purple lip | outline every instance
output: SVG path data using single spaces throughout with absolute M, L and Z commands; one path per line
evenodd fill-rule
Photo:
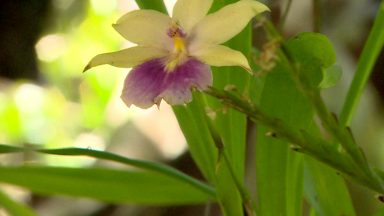
M 126 78 L 124 88 L 121 97 L 127 106 L 129 107 L 133 104 L 141 108 L 148 108 L 155 104 L 159 104 L 163 98 L 169 105 L 175 105 L 187 103 L 192 101 L 191 88 L 195 88 L 199 90 L 204 90 L 212 84 L 212 74 L 209 66 L 193 58 L 189 58 L 186 62 L 176 67 L 173 71 L 169 72 L 166 71 L 163 59 L 154 59 L 146 62 L 133 68 Z

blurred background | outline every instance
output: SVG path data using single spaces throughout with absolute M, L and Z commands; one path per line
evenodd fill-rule
M 78 147 L 110 151 L 128 157 L 167 162 L 193 175 L 199 176 L 191 160 L 185 152 L 186 144 L 170 107 L 163 103 L 159 110 L 155 107 L 145 110 L 133 107 L 128 109 L 120 99 L 120 95 L 124 79 L 129 70 L 105 66 L 97 67 L 83 74 L 82 70 L 91 58 L 99 53 L 116 51 L 133 45 L 126 41 L 112 28 L 112 24 L 123 14 L 138 7 L 133 0 L 17 0 L 11 1 L 1 0 L 0 8 L 0 143 L 16 145 L 39 145 L 45 148 Z M 324 97 L 334 113 L 339 112 L 354 71 L 358 57 L 371 26 L 380 0 L 293 0 L 292 7 L 285 25 L 284 34 L 291 36 L 303 31 L 313 31 L 314 15 L 313 2 L 321 2 L 317 10 L 321 21 L 317 30 L 329 36 L 337 52 L 337 63 L 343 67 L 343 78 L 337 86 L 324 92 Z M 8 185 L 0 185 L 2 189 L 15 199 L 28 203 L 42 216 L 123 215 L 203 215 L 205 206 L 163 208 L 157 207 L 142 207 L 127 205 L 115 205 L 82 199 L 40 196 Z M 384 91 L 384 54 L 382 53 L 377 63 L 369 85 L 362 99 L 358 114 L 353 123 L 353 130 L 359 143 L 363 146 L 371 162 L 384 169 L 384 117 L 383 113 Z M 34 155 L 0 155 L 0 165 L 37 164 L 45 164 L 59 166 L 87 166 L 103 163 L 89 158 L 73 157 L 57 157 L 32 154 Z M 378 203 L 365 189 L 355 185 L 350 186 L 359 215 L 368 215 L 378 209 Z M 263 1 L 272 8 L 271 18 L 277 24 L 288 1 L 282 0 Z M 169 12 L 176 0 L 165 0 Z M 255 35 L 260 34 L 260 28 L 255 28 Z M 6 215 L 0 208 L 0 216 Z

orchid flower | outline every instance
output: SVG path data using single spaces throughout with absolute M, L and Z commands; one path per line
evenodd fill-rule
M 108 64 L 116 67 L 133 68 L 126 77 L 123 91 L 121 97 L 127 106 L 135 105 L 141 108 L 148 108 L 155 104 L 159 106 L 160 102 L 164 99 L 170 105 L 186 104 L 192 100 L 191 89 L 204 90 L 212 85 L 212 75 L 210 66 L 239 66 L 249 71 L 251 70 L 246 57 L 240 52 L 221 45 L 239 33 L 254 16 L 269 9 L 263 4 L 253 0 L 241 0 L 235 3 L 227 5 L 216 12 L 207 15 L 214 0 L 178 0 L 173 9 L 172 17 L 153 10 L 137 10 L 129 12 L 120 18 L 113 26 L 124 38 L 138 45 L 116 52 L 100 54 L 94 57 L 83 71 L 99 65 Z

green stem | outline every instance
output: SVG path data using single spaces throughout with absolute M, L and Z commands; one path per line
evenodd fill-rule
M 291 71 L 292 77 L 298 87 L 312 104 L 323 124 L 325 128 L 342 146 L 352 159 L 353 166 L 359 170 L 361 176 L 366 179 L 373 182 L 376 187 L 384 189 L 384 184 L 383 182 L 372 169 L 368 163 L 362 150 L 355 142 L 348 128 L 340 124 L 326 106 L 320 95 L 319 90 L 314 88 L 308 84 L 307 78 L 305 77 L 304 73 L 300 72 L 300 68 L 298 68 L 294 58 L 290 54 L 283 46 L 279 54 L 280 59 L 285 64 L 291 67 Z M 269 36 L 274 40 L 282 38 L 271 23 L 266 22 L 265 28 Z
M 295 145 L 292 149 L 306 154 L 313 157 L 322 162 L 338 170 L 357 182 L 368 187 L 369 188 L 380 193 L 384 193 L 384 189 L 381 184 L 382 180 L 374 171 L 368 173 L 364 170 L 362 171 L 360 166 L 354 162 L 354 160 L 350 155 L 338 150 L 334 145 L 322 139 L 313 136 L 303 131 L 295 131 L 280 120 L 271 117 L 262 112 L 257 106 L 229 91 L 223 91 L 211 88 L 205 92 L 206 93 L 221 100 L 226 105 L 246 114 L 253 121 L 264 125 L 272 129 L 273 133 L 269 135 L 286 141 Z
M 282 60 L 286 62 L 291 68 L 292 77 L 296 84 L 302 91 L 302 92 L 312 104 L 318 116 L 321 120 L 325 129 L 330 134 L 340 143 L 344 150 L 348 153 L 352 160 L 350 165 L 357 168 L 356 172 L 361 172 L 357 175 L 361 176 L 364 181 L 370 181 L 374 184 L 376 188 L 384 189 L 384 185 L 383 180 L 379 178 L 375 172 L 373 171 L 366 158 L 364 153 L 355 141 L 349 128 L 339 124 L 339 123 L 333 114 L 329 111 L 321 97 L 318 89 L 312 87 L 307 80 L 306 73 L 302 72 L 297 66 L 295 60 L 285 48 L 283 45 L 282 50 L 280 55 Z
M 356 72 L 344 103 L 343 108 L 340 115 L 340 123 L 345 126 L 349 126 L 351 123 L 353 115 L 356 109 L 361 97 L 362 93 L 370 75 L 372 71 L 373 67 L 382 48 L 384 44 L 384 1 L 382 1 L 380 6 L 372 29 L 369 35 L 359 60 Z

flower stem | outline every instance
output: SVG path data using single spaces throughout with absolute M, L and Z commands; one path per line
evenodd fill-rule
M 339 150 L 334 144 L 320 138 L 315 137 L 303 130 L 299 131 L 296 131 L 289 127 L 281 120 L 268 116 L 263 112 L 254 104 L 238 95 L 233 92 L 220 90 L 213 88 L 206 91 L 207 94 L 217 98 L 224 104 L 246 114 L 252 121 L 262 124 L 272 129 L 274 131 L 269 136 L 281 139 L 293 144 L 292 149 L 299 152 L 304 153 L 317 159 L 340 171 L 348 177 L 377 192 L 383 194 L 384 192 L 384 188 L 381 183 L 384 180 L 378 175 L 382 172 L 370 169 L 368 173 L 360 167 L 348 153 Z
M 300 71 L 302 69 L 297 66 L 298 65 L 290 54 L 289 52 L 283 45 L 281 50 L 278 54 L 281 61 L 290 67 L 291 76 L 298 87 L 312 104 L 318 116 L 321 120 L 327 132 L 333 136 L 333 138 L 337 140 L 350 157 L 351 161 L 350 162 L 352 166 L 359 170 L 357 175 L 366 181 L 371 181 L 370 184 L 374 184 L 377 189 L 384 191 L 384 182 L 372 168 L 368 163 L 362 150 L 356 143 L 349 128 L 344 125 L 339 123 L 335 116 L 329 111 L 321 97 L 318 89 L 310 85 L 307 78 L 305 76 L 307 73 Z M 282 38 L 274 27 L 270 22 L 265 22 L 265 28 L 271 40 L 281 39 Z

